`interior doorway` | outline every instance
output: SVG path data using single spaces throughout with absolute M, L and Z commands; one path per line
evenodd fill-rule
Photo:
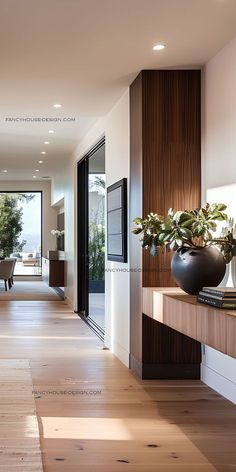
M 41 276 L 42 272 L 42 266 L 41 262 L 42 254 L 42 191 L 6 191 L 0 193 L 0 259 L 15 259 L 14 275 L 19 276 Z
M 106 175 L 105 172 L 105 139 L 102 139 L 78 164 L 78 202 L 77 200 L 78 211 L 78 313 L 85 319 L 101 338 L 104 338 L 105 330 L 105 200 Z

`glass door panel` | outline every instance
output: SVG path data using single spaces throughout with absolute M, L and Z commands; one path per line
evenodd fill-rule
M 88 277 L 89 281 L 88 285 L 89 291 L 88 314 L 90 320 L 96 324 L 103 332 L 105 329 L 105 150 L 104 145 L 99 151 L 89 158 L 88 175 L 88 262 L 89 272 Z

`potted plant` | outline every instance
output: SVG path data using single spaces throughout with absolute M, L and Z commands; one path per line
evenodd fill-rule
M 135 234 L 140 234 L 142 247 L 146 249 L 150 248 L 151 255 L 155 256 L 159 250 L 175 251 L 171 264 L 172 275 L 179 286 L 186 292 L 192 294 L 198 294 L 203 286 L 217 286 L 224 277 L 227 263 L 231 261 L 233 254 L 233 250 L 236 244 L 233 234 L 233 222 L 224 211 L 227 207 L 223 204 L 206 204 L 205 207 L 189 211 L 185 210 L 175 212 L 170 208 L 166 216 L 151 213 L 145 218 L 137 218 L 133 221 L 137 226 L 131 231 Z M 226 221 L 226 226 L 219 237 L 215 236 L 218 221 Z

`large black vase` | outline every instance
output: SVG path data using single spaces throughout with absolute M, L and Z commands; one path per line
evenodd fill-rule
M 181 248 L 176 251 L 172 259 L 171 266 L 172 275 L 179 287 L 189 294 L 197 295 L 204 286 L 217 286 L 222 280 L 225 274 L 226 268 L 226 263 L 221 253 L 215 247 L 206 247 L 204 248 Z

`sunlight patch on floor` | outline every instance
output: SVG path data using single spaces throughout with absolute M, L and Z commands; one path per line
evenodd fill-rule
M 125 424 L 124 420 L 115 418 L 89 418 L 43 417 L 41 419 L 43 427 L 43 436 L 46 438 L 83 439 L 98 440 L 132 440 L 133 438 Z

